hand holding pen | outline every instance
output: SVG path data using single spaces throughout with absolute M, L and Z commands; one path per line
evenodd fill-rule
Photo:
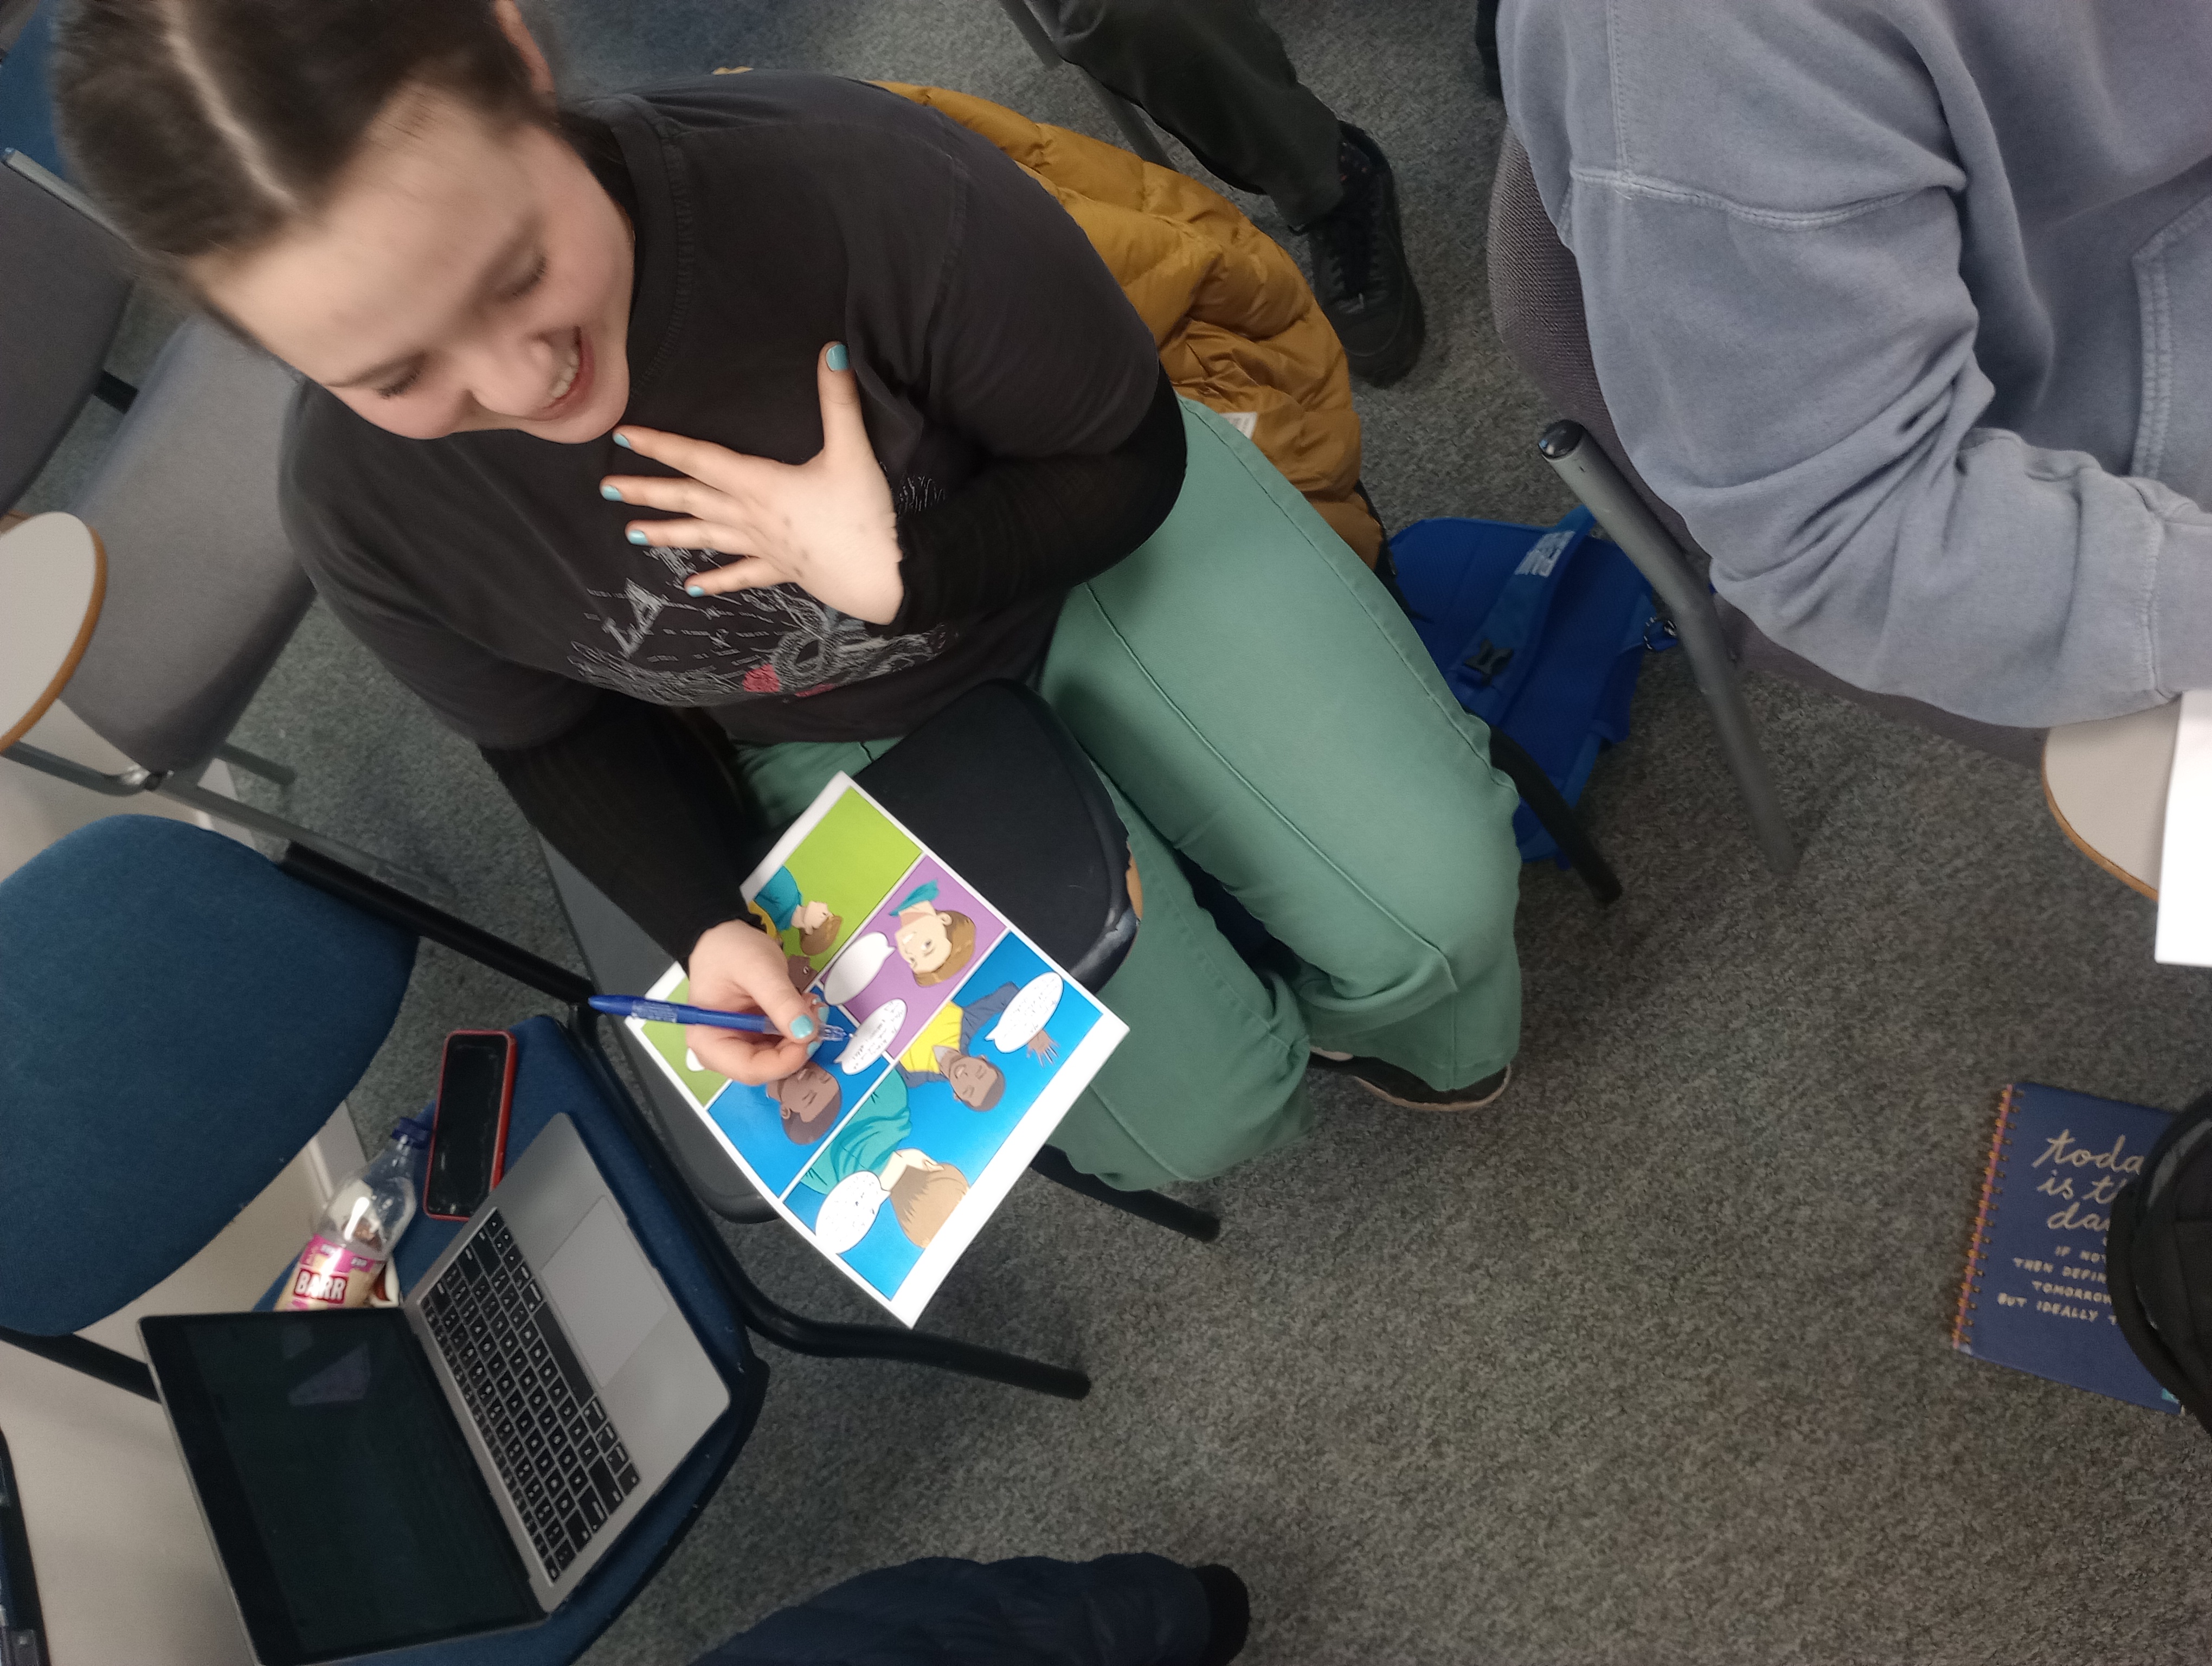
M 759 1086 L 793 1074 L 807 1062 L 811 1048 L 823 1038 L 820 1025 L 823 1003 L 795 988 L 781 944 L 744 920 L 732 920 L 713 927 L 700 937 L 688 960 L 691 1000 L 696 1007 L 726 1014 L 763 1017 L 774 1027 L 760 1034 L 718 1024 L 689 1023 L 685 1029 L 686 1044 L 706 1068 L 741 1083 Z

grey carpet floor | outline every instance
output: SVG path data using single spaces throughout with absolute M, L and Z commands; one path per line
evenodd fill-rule
M 1522 882 L 1527 1025 L 1515 1084 L 1498 1110 L 1460 1117 L 1411 1116 L 1325 1083 L 1320 1128 L 1304 1145 L 1189 1193 L 1223 1214 L 1219 1242 L 1194 1245 L 1032 1179 L 1019 1187 L 945 1287 L 930 1325 L 1088 1369 L 1095 1393 L 1074 1406 L 895 1365 L 814 1361 L 777 1353 L 759 1430 L 684 1547 L 588 1657 L 598 1666 L 678 1663 L 769 1611 L 858 1571 L 923 1554 L 1086 1556 L 1134 1547 L 1234 1566 L 1253 1589 L 1255 1666 L 1480 1662 L 2143 1662 L 2202 1659 L 2212 1644 L 2212 1581 L 2196 1540 L 2212 1449 L 2192 1426 L 1956 1356 L 1944 1341 L 1996 1090 L 2018 1077 L 2173 1106 L 2212 1079 L 2212 980 L 2151 962 L 2152 909 L 2067 846 L 2030 775 L 1793 687 L 1753 678 L 1750 692 L 1805 859 L 1786 882 L 1758 863 L 1680 655 L 1650 664 L 1629 744 L 1601 761 L 1585 806 L 1628 891 L 1601 913 L 1569 875 L 1532 867 Z M 1423 367 L 1397 389 L 1362 392 L 1370 485 L 1394 522 L 1453 513 L 1548 523 L 1566 502 L 1529 444 L 1546 412 L 1496 351 L 1482 280 L 1483 212 L 1501 116 L 1477 91 L 1467 6 L 1456 0 L 1267 0 L 1297 64 L 1332 106 L 1374 131 L 1398 167 L 1434 335 Z M 532 842 L 489 775 L 318 611 L 270 680 L 238 738 L 302 769 L 289 807 L 302 818 L 446 876 L 483 924 L 574 960 Z M 558 0 L 555 17 L 573 85 L 606 88 L 729 64 L 774 64 L 938 82 L 1108 135 L 1076 76 L 1042 71 L 988 0 L 806 0 L 804 4 Z M 427 1095 L 443 1032 L 531 1011 L 512 987 L 432 951 L 354 1109 L 372 1136 Z M 779 1228 L 733 1237 L 753 1274 L 785 1300 L 825 1316 L 866 1317 L 857 1298 Z

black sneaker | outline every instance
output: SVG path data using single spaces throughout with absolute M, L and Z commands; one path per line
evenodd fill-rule
M 1372 1094 L 1401 1108 L 1428 1110 L 1460 1110 L 1484 1108 L 1498 1101 L 1510 1081 L 1511 1065 L 1475 1083 L 1449 1090 L 1436 1090 L 1412 1073 L 1381 1060 L 1330 1053 L 1313 1049 L 1310 1067 L 1349 1076 Z
M 1394 175 L 1381 150 L 1363 131 L 1340 122 L 1340 168 L 1345 188 L 1343 198 L 1328 215 L 1298 229 L 1309 238 L 1316 295 L 1346 352 L 1352 374 L 1379 387 L 1398 381 L 1413 368 L 1425 342 L 1425 325 L 1421 300 L 1406 258 Z

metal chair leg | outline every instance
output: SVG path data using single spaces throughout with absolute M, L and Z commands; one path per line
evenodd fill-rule
M 216 818 L 290 843 L 307 847 L 432 900 L 449 902 L 456 899 L 452 888 L 444 882 L 356 847 L 172 775 L 150 781 L 149 789 L 190 806 Z
M 149 1400 L 159 1400 L 152 1375 L 148 1365 L 125 1354 L 75 1335 L 46 1336 L 0 1327 L 0 1341 L 63 1365 L 102 1383 Z
M 227 742 L 216 747 L 215 756 L 233 765 L 244 769 L 282 788 L 291 787 L 296 781 L 296 772 L 290 768 L 265 758 L 247 750 Z
M 1031 1170 L 1074 1192 L 1197 1241 L 1210 1242 L 1218 1237 L 1221 1225 L 1218 1217 L 1153 1191 L 1124 1191 L 1074 1169 L 1066 1156 L 1052 1146 L 1042 1146 L 1030 1164 Z
M 331 859 L 435 900 L 453 901 L 453 891 L 442 882 L 348 844 L 176 776 L 136 768 L 118 775 L 108 775 L 20 741 L 0 755 L 21 764 L 106 796 L 126 799 L 145 793 L 157 793 L 248 830 L 318 850 Z
M 794 1313 L 765 1295 L 732 1257 L 724 1270 L 748 1329 L 790 1351 L 819 1357 L 872 1358 L 914 1363 L 1069 1400 L 1083 1400 L 1091 1389 L 1087 1374 L 927 1332 L 886 1325 L 821 1322 Z
M 1537 443 L 1544 457 L 1648 580 L 1669 612 L 1690 660 L 1759 845 L 1770 868 L 1784 875 L 1795 870 L 1797 854 L 1711 599 L 1681 550 L 1621 476 L 1604 451 L 1580 424 L 1563 420 L 1547 429 Z

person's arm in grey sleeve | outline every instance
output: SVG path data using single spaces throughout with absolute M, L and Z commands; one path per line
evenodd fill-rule
M 2039 448 L 1992 424 L 1993 380 L 2032 382 L 2039 368 L 1976 362 L 1983 319 L 2033 319 L 2038 300 L 2007 248 L 1987 132 L 1955 127 L 1972 93 L 1957 55 L 1943 58 L 1947 13 L 1905 7 L 1914 27 L 1875 26 L 1862 9 L 1782 8 L 1759 27 L 1729 8 L 1608 6 L 1601 0 L 1508 0 L 1499 21 L 1507 102 L 1550 214 L 1578 260 L 1595 371 L 1631 460 L 1713 557 L 1715 587 L 1778 641 L 1858 687 L 1912 696 L 1986 722 L 2033 727 L 2137 709 L 2212 678 L 2212 517 L 2156 481 L 2118 476 L 2084 453 Z M 1976 240 L 1999 253 L 1968 290 L 1960 206 L 1981 186 Z
M 1941 187 L 1802 215 L 1758 214 L 1732 204 L 1671 198 L 1632 180 L 1579 175 L 1572 188 L 1572 244 L 1581 262 L 1595 368 L 1631 459 L 1714 558 L 1714 586 L 1777 641 L 1862 689 L 1909 696 L 1985 722 L 2034 727 L 2116 714 L 2212 682 L 2212 516 L 2157 482 L 2109 474 L 2086 453 L 2042 449 L 1981 423 L 1994 390 L 1974 357 L 1977 310 L 1959 270 L 1960 235 L 1952 196 Z

